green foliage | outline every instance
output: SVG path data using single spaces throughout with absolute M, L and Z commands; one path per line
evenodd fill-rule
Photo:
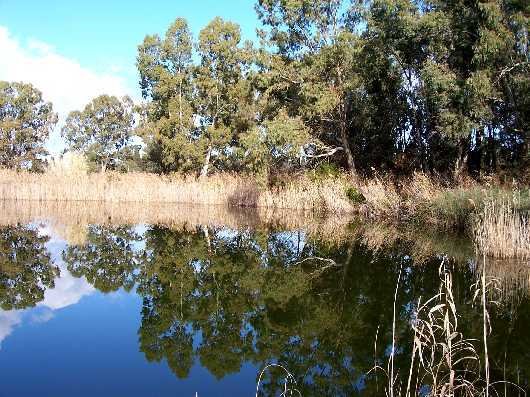
M 284 112 L 280 112 L 274 119 L 265 121 L 262 126 L 256 127 L 251 131 L 240 138 L 240 142 L 242 151 L 243 163 L 247 169 L 253 172 L 258 172 L 269 169 L 272 167 L 286 167 L 291 168 L 299 166 L 304 154 L 304 147 L 311 142 L 311 137 L 309 131 L 300 118 L 294 118 L 290 117 Z
M 82 111 L 74 111 L 69 114 L 62 129 L 62 134 L 68 146 L 68 150 L 75 151 L 83 153 L 91 164 L 103 171 L 107 169 L 117 169 L 133 156 L 138 149 L 131 145 L 132 135 L 132 130 L 134 123 L 133 105 L 130 98 L 125 97 L 121 100 L 113 96 L 103 95 L 92 100 Z
M 237 24 L 216 18 L 201 31 L 197 43 L 193 40 L 186 21 L 179 17 L 169 28 L 163 40 L 156 36 L 147 36 L 143 44 L 139 46 L 137 63 L 141 78 L 140 84 L 144 97 L 152 100 L 143 110 L 142 124 L 139 131 L 147 142 L 148 156 L 160 171 L 200 171 L 203 175 L 207 174 L 211 163 L 226 164 L 238 135 L 248 130 L 254 123 L 255 113 L 252 108 L 253 91 L 249 79 L 252 52 L 250 45 L 242 43 L 240 29 Z M 199 64 L 192 62 L 195 54 Z
M 259 49 L 242 39 L 239 25 L 216 17 L 194 38 L 186 20 L 177 17 L 163 36 L 147 35 L 138 48 L 137 63 L 142 93 L 147 102 L 139 108 L 141 122 L 135 132 L 145 140 L 145 160 L 127 143 L 130 125 L 127 111 L 104 114 L 103 107 L 115 106 L 103 96 L 82 112 L 72 112 L 63 132 L 70 146 L 82 150 L 99 168 L 134 169 L 140 167 L 155 172 L 192 172 L 205 176 L 212 170 L 247 171 L 267 175 L 272 167 L 277 171 L 291 171 L 294 166 L 311 168 L 323 160 L 349 171 L 352 177 L 388 172 L 411 174 L 417 170 L 458 177 L 465 173 L 478 177 L 499 172 L 524 179 L 530 165 L 530 62 L 528 33 L 530 24 L 528 6 L 524 0 L 445 1 L 377 0 L 362 3 L 346 0 L 257 0 L 256 9 L 261 25 Z M 55 121 L 50 105 L 43 102 L 40 94 L 27 85 L 2 83 L 0 106 L 0 165 L 15 168 L 38 168 L 45 151 L 42 145 Z M 100 110 L 104 117 L 96 122 L 90 114 Z
M 317 179 L 325 179 L 336 178 L 340 176 L 341 175 L 341 171 L 335 164 L 326 162 L 320 164 L 314 169 L 314 173 Z
M 42 170 L 44 163 L 44 157 L 47 153 L 44 145 L 50 133 L 57 122 L 57 116 L 52 109 L 52 104 L 43 100 L 41 92 L 35 88 L 31 84 L 0 81 L 0 166 L 9 168 L 22 169 Z
M 311 167 L 322 159 L 348 170 L 352 176 L 384 171 L 407 173 L 419 170 L 457 176 L 466 171 L 478 176 L 500 170 L 527 169 L 530 158 L 528 131 L 530 127 L 529 109 L 528 12 L 520 1 L 489 0 L 479 3 L 432 1 L 419 3 L 408 0 L 379 0 L 363 3 L 345 1 L 257 0 L 256 10 L 263 25 L 259 33 L 263 45 L 257 51 L 242 43 L 238 25 L 216 18 L 201 31 L 196 47 L 198 64 L 193 66 L 191 40 L 185 21 L 177 20 L 172 32 L 185 31 L 186 40 L 172 40 L 178 45 L 170 46 L 156 36 L 147 36 L 139 51 L 138 63 L 145 97 L 152 99 L 147 112 L 151 128 L 148 136 L 155 137 L 147 147 L 161 170 L 194 170 L 206 174 L 211 163 L 218 169 L 244 169 L 266 175 L 271 167 L 291 169 L 297 157 L 300 165 Z M 185 128 L 176 128 L 168 109 L 178 90 L 179 104 L 185 96 L 188 105 Z M 176 72 L 168 53 L 185 53 L 184 74 Z M 174 89 L 185 80 L 184 91 Z M 276 120 L 286 121 L 286 126 L 274 125 Z
M 362 193 L 359 190 L 352 186 L 352 187 L 347 188 L 346 193 L 347 196 L 350 201 L 355 204 L 360 204 L 365 203 L 366 199 Z
M 530 189 L 514 190 L 497 187 L 492 187 L 486 188 L 478 186 L 473 187 L 449 189 L 443 190 L 432 199 L 417 203 L 417 207 L 414 212 L 413 218 L 420 223 L 428 223 L 436 225 L 443 229 L 454 229 L 469 232 L 476 215 L 481 213 L 485 205 L 490 202 L 501 203 L 511 203 L 515 210 L 523 213 L 529 211 L 530 207 Z
M 168 29 L 163 39 L 156 35 L 152 36 L 146 36 L 143 43 L 138 47 L 137 65 L 140 75 L 140 86 L 142 90 L 143 97 L 152 100 L 141 110 L 142 122 L 138 131 L 147 144 L 147 155 L 156 171 L 188 170 L 197 166 L 200 151 L 194 143 L 194 134 L 195 130 L 194 119 L 195 109 L 193 105 L 194 93 L 192 82 L 193 69 L 192 60 L 194 43 L 186 20 L 178 17 Z

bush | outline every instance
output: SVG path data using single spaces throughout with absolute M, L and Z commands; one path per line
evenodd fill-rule
M 354 187 L 352 186 L 351 186 L 346 189 L 346 195 L 350 201 L 354 204 L 361 204 L 366 202 L 366 198 L 365 197 L 361 192 Z
M 335 164 L 329 163 L 321 163 L 314 169 L 313 173 L 314 179 L 318 181 L 319 180 L 333 178 L 337 178 L 341 175 L 341 171 L 340 170 Z

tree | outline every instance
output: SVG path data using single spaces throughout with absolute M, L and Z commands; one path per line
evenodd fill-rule
M 253 112 L 245 112 L 246 107 L 253 99 L 249 77 L 252 52 L 249 44 L 242 47 L 240 26 L 217 17 L 206 26 L 200 33 L 198 45 L 198 53 L 200 57 L 200 64 L 196 69 L 195 75 L 197 90 L 197 113 L 200 123 L 200 134 L 196 141 L 197 146 L 204 149 L 203 154 L 204 158 L 200 176 L 207 175 L 211 161 L 212 155 L 221 157 L 226 149 L 232 144 L 238 134 L 248 129 L 254 116 Z
M 282 98 L 292 114 L 300 115 L 311 128 L 317 146 L 321 146 L 329 157 L 340 151 L 344 156 L 347 168 L 353 177 L 357 176 L 355 156 L 352 149 L 351 124 L 353 112 L 351 97 L 355 95 L 359 85 L 354 64 L 355 57 L 359 47 L 356 36 L 348 29 L 354 18 L 353 9 L 348 1 L 340 0 L 301 1 L 287 0 L 259 0 L 256 7 L 259 17 L 268 30 L 261 32 L 262 37 L 267 39 L 267 43 L 273 45 L 276 51 L 264 66 L 269 77 L 265 87 L 267 94 Z
M 0 166 L 16 169 L 28 169 L 41 170 L 44 162 L 44 157 L 47 153 L 44 145 L 50 133 L 57 122 L 57 116 L 53 111 L 51 103 L 43 100 L 41 92 L 30 84 L 24 83 L 11 83 L 0 80 Z
M 310 155 L 306 153 L 306 149 L 309 143 L 313 141 L 308 128 L 300 118 L 293 118 L 288 116 L 285 111 L 281 111 L 273 120 L 266 120 L 260 125 L 255 127 L 249 132 L 243 135 L 240 139 L 242 163 L 246 169 L 254 173 L 263 173 L 267 175 L 271 167 L 283 167 L 288 166 L 292 168 L 303 164 Z
M 92 100 L 82 111 L 74 111 L 69 114 L 62 130 L 62 135 L 65 139 L 69 150 L 81 152 L 86 156 L 88 160 L 103 172 L 109 168 L 115 169 L 133 155 L 135 148 L 131 145 L 134 122 L 133 102 L 128 96 L 120 99 L 114 96 L 102 95 Z
M 138 47 L 137 65 L 141 78 L 140 83 L 143 97 L 150 100 L 145 109 L 143 122 L 141 127 L 142 135 L 147 142 L 147 150 L 149 158 L 162 171 L 187 170 L 196 166 L 192 158 L 185 153 L 193 149 L 192 143 L 195 129 L 194 120 L 195 109 L 192 104 L 194 96 L 192 80 L 193 66 L 192 62 L 193 50 L 193 39 L 186 20 L 178 17 L 167 31 L 163 40 L 158 35 L 146 36 L 143 43 Z
M 457 176 L 466 170 L 477 173 L 495 172 L 501 167 L 515 174 L 530 162 L 528 95 L 529 80 L 528 11 L 524 1 L 487 0 L 479 2 L 429 0 L 422 2 L 407 0 L 377 0 L 365 2 L 346 0 L 257 0 L 256 10 L 264 28 L 259 33 L 263 43 L 258 50 L 243 42 L 238 24 L 216 18 L 203 29 L 195 44 L 185 20 L 177 19 L 168 30 L 165 37 L 147 36 L 139 48 L 138 60 L 143 96 L 150 100 L 143 109 L 142 133 L 148 144 L 147 153 L 157 172 L 193 171 L 205 176 L 211 168 L 261 172 L 273 166 L 286 168 L 311 166 L 324 159 L 346 168 L 352 177 L 382 171 L 409 173 L 419 170 Z

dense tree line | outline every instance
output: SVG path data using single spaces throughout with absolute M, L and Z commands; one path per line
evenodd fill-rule
M 196 43 L 185 20 L 177 19 L 163 37 L 147 36 L 139 48 L 138 63 L 143 95 L 148 101 L 144 114 L 143 132 L 150 161 L 159 171 L 194 170 L 206 174 L 209 168 L 254 171 L 312 166 L 324 160 L 346 169 L 354 176 L 376 169 L 402 173 L 414 170 L 444 173 L 518 171 L 529 164 L 529 92 L 530 86 L 528 36 L 530 10 L 524 1 L 439 1 L 379 0 L 359 3 L 346 0 L 259 0 L 255 8 L 264 27 L 260 31 L 261 47 L 242 43 L 239 26 L 217 18 L 202 30 Z
M 376 172 L 405 174 L 418 170 L 456 176 L 466 172 L 477 176 L 500 172 L 516 176 L 528 172 L 530 115 L 530 62 L 529 41 L 530 9 L 526 0 L 370 0 L 258 0 L 255 7 L 261 23 L 258 43 L 244 42 L 238 24 L 216 17 L 194 38 L 186 20 L 178 17 L 163 36 L 148 34 L 138 48 L 137 64 L 144 103 L 136 108 L 139 116 L 134 116 L 130 101 L 102 95 L 82 110 L 71 113 L 62 132 L 70 150 L 82 151 L 98 169 L 128 169 L 123 165 L 132 161 L 145 170 L 157 172 L 192 172 L 202 175 L 221 170 L 269 174 L 270 170 L 294 170 L 314 167 L 324 162 L 346 170 L 355 177 Z M 43 155 L 42 142 L 55 122 L 50 105 L 43 103 L 39 93 L 30 86 L 2 83 L 0 90 L 0 140 L 2 165 L 18 168 L 34 164 Z M 143 160 L 138 147 L 132 144 L 134 133 L 144 138 Z M 20 101 L 27 95 L 32 101 Z

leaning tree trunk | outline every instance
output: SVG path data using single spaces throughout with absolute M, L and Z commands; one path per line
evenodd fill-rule
M 343 147 L 349 173 L 354 180 L 357 180 L 358 175 L 357 174 L 355 163 L 353 155 L 348 139 L 345 126 L 341 124 L 340 133 L 341 143 Z
M 204 164 L 200 173 L 200 177 L 202 178 L 207 176 L 209 168 L 211 156 L 212 148 L 213 147 L 209 146 L 207 151 L 205 159 Z

